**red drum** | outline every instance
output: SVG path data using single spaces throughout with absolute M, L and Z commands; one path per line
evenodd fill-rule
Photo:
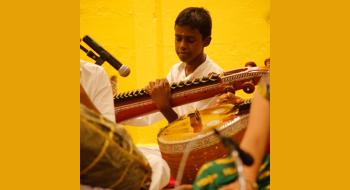
M 186 147 L 190 146 L 191 148 L 185 167 L 181 183 L 192 184 L 200 167 L 205 163 L 228 155 L 228 151 L 222 144 L 219 139 L 214 133 L 213 129 L 215 128 L 223 135 L 232 137 L 233 140 L 239 143 L 243 137 L 248 121 L 248 114 L 237 114 L 238 110 L 231 104 L 227 104 L 207 109 L 184 116 L 173 122 L 161 130 L 158 134 L 158 142 L 163 159 L 165 159 L 170 167 L 172 176 L 177 177 L 180 162 L 185 151 Z

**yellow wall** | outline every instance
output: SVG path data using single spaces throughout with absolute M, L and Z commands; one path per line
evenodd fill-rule
M 104 66 L 109 75 L 118 75 L 118 92 L 142 88 L 150 81 L 159 78 L 164 78 L 173 64 L 179 62 L 174 49 L 174 22 L 177 15 L 181 10 L 189 6 L 199 6 L 207 8 L 211 13 L 213 24 L 211 45 L 205 50 L 208 55 L 227 71 L 243 66 L 246 61 L 255 61 L 258 65 L 262 65 L 265 58 L 270 56 L 270 0 L 186 0 L 126 0 L 122 1 L 110 0 L 80 0 L 80 36 L 89 35 L 98 43 L 124 64 L 130 66 L 131 74 L 125 78 L 119 77 L 118 73 L 107 63 Z M 165 120 L 148 127 L 138 127 L 126 126 L 136 143 L 143 144 L 149 144 L 156 143 L 156 136 L 159 128 L 166 125 Z M 81 52 L 80 58 L 90 60 Z M 238 93 L 239 96 L 248 97 L 242 93 Z

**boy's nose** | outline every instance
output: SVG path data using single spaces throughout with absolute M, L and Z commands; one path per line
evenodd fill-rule
M 181 49 L 186 49 L 187 45 L 187 43 L 183 40 L 182 40 L 179 45 Z

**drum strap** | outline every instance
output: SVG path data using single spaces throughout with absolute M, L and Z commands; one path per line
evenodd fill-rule
M 110 132 L 109 131 L 108 137 L 105 141 L 103 146 L 101 150 L 95 159 L 85 168 L 81 171 L 81 175 L 86 173 L 87 172 L 97 164 L 100 159 L 101 159 L 104 154 L 106 150 L 109 145 L 114 133 L 114 131 L 112 128 Z
M 130 167 L 133 162 L 132 160 L 131 163 L 130 161 L 128 165 L 124 170 L 124 171 L 122 175 L 116 182 L 117 183 L 115 183 L 108 188 L 113 188 L 117 186 L 118 184 L 119 186 L 119 183 L 123 181 L 125 177 L 128 172 Z

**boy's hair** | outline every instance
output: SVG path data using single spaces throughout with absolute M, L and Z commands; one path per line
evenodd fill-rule
M 182 26 L 188 26 L 193 29 L 198 29 L 204 39 L 209 36 L 211 36 L 211 32 L 212 24 L 211 17 L 209 13 L 206 9 L 198 7 L 189 7 L 180 12 L 175 21 L 175 25 Z
M 257 67 L 257 64 L 255 62 L 251 61 L 250 61 L 246 63 L 245 62 L 245 67 Z

